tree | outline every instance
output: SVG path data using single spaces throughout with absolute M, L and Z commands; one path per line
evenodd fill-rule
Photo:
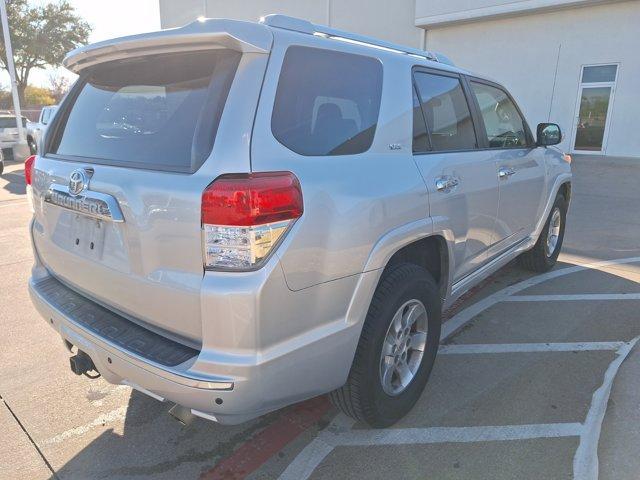
M 56 103 L 56 101 L 51 94 L 50 89 L 30 85 L 25 88 L 25 105 L 34 106 L 36 107 L 52 105 Z
M 49 82 L 50 94 L 55 99 L 55 103 L 59 103 L 68 91 L 71 85 L 71 80 L 66 76 L 56 72 L 49 74 Z
M 91 27 L 76 14 L 74 8 L 65 0 L 40 6 L 30 6 L 26 0 L 6 0 L 7 12 L 16 70 L 16 80 L 20 102 L 24 104 L 29 75 L 34 68 L 43 68 L 60 66 L 65 55 L 71 50 L 87 43 Z M 8 71 L 4 41 L 0 45 L 0 66 Z

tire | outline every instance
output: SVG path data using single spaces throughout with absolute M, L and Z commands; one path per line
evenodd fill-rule
M 424 390 L 434 364 L 440 339 L 441 319 L 441 300 L 438 288 L 430 273 L 415 264 L 401 263 L 385 272 L 375 292 L 367 314 L 353 363 L 346 384 L 329 394 L 334 405 L 346 414 L 375 428 L 382 428 L 392 425 L 410 411 Z M 412 379 L 403 383 L 394 363 L 401 354 L 382 356 L 383 345 L 387 353 L 398 348 L 385 340 L 393 337 L 398 344 L 408 345 L 408 337 L 412 338 L 426 326 L 426 343 L 423 336 L 419 339 L 423 355 L 419 355 L 419 348 L 412 350 L 410 346 L 404 352 L 405 364 L 413 374 Z M 404 325 L 405 315 L 409 318 L 413 311 L 415 318 L 407 337 L 407 328 L 401 329 L 405 336 L 399 337 L 396 333 L 398 324 L 393 322 L 394 318 Z M 383 384 L 383 372 L 394 371 L 385 377 L 389 381 Z M 402 307 L 403 316 L 396 316 Z M 421 314 L 423 306 L 426 317 Z M 390 392 L 396 388 L 399 392 Z
M 546 223 L 534 247 L 520 256 L 520 264 L 525 268 L 534 272 L 543 273 L 548 271 L 555 266 L 558 257 L 561 250 L 565 232 L 567 207 L 568 207 L 566 200 L 563 195 L 559 193 L 555 200 Z M 555 215 L 559 215 L 560 226 L 557 230 L 557 239 L 551 250 L 548 242 L 550 229 L 553 228 L 552 221 L 555 223 Z

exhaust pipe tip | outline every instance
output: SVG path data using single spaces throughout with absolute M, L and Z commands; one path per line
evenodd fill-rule
M 189 408 L 183 406 L 176 403 L 168 412 L 172 417 L 181 423 L 185 426 L 189 425 L 194 421 L 194 416 Z

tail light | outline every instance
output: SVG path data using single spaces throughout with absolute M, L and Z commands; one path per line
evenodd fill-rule
M 25 184 L 29 186 L 32 185 L 32 181 L 33 167 L 36 156 L 32 155 L 27 158 L 24 163 Z
M 33 194 L 32 187 L 33 175 L 34 163 L 36 158 L 35 154 L 27 158 L 24 163 L 24 171 L 26 187 L 26 192 L 29 205 L 32 212 L 34 212 Z
M 261 173 L 224 175 L 218 178 L 206 188 L 202 195 L 201 215 L 202 219 L 204 262 L 205 269 L 248 270 L 259 268 L 278 244 L 294 221 L 303 214 L 303 200 L 300 184 L 296 176 L 290 172 L 269 172 Z

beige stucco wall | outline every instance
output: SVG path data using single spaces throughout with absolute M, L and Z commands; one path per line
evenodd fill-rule
M 459 66 L 494 78 L 507 86 L 519 102 L 533 129 L 537 123 L 550 120 L 559 123 L 565 133 L 563 148 L 570 151 L 576 110 L 580 69 L 583 64 L 621 63 L 611 115 L 606 154 L 640 157 L 640 137 L 637 133 L 637 120 L 640 116 L 640 90 L 637 86 L 640 73 L 640 0 L 328 0 L 159 0 L 162 28 L 180 26 L 202 15 L 209 17 L 222 17 L 254 21 L 269 13 L 282 13 L 307 19 L 311 21 L 423 49 L 424 29 L 415 27 L 416 23 L 426 26 L 426 49 L 444 52 Z M 436 23 L 449 15 L 470 17 L 457 23 Z M 504 16 L 500 12 L 504 8 L 521 11 Z M 488 13 L 498 13 L 492 17 L 482 16 Z
M 640 23 L 640 1 L 628 1 L 517 17 L 513 17 L 430 29 L 427 33 L 427 48 L 444 52 L 457 64 L 475 72 L 491 76 L 507 86 L 520 104 L 533 128 L 539 122 L 550 120 L 559 123 L 565 133 L 564 148 L 569 150 L 576 111 L 580 71 L 583 64 L 620 63 L 619 71 L 610 123 L 606 155 L 640 156 L 640 137 L 637 133 L 640 114 L 640 36 L 638 27 Z
M 415 0 L 350 0 L 346 1 L 334 0 L 239 0 L 235 1 L 223 0 L 160 0 L 161 24 L 163 28 L 180 26 L 202 15 L 208 17 L 219 17 L 255 21 L 261 16 L 272 13 L 280 13 L 306 19 L 313 22 L 366 35 L 370 35 L 386 40 L 418 48 L 422 47 L 423 30 L 414 26 L 415 18 Z

